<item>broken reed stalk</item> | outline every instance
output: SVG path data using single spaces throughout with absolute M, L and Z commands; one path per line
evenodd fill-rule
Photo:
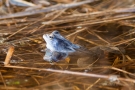
M 7 53 L 4 64 L 5 66 L 8 65 L 13 54 L 14 50 L 14 46 L 10 46 Z

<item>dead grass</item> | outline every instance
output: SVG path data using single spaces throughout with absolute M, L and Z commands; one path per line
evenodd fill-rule
M 1 9 L 5 11 L 0 12 L 0 29 L 0 64 L 0 90 L 19 90 L 17 89 L 31 90 L 89 90 L 134 90 L 135 74 L 135 60 L 135 47 L 135 32 L 134 28 L 135 20 L 134 22 L 135 16 L 135 4 L 134 0 L 86 0 L 48 0 L 49 5 L 43 5 L 42 7 L 34 9 L 31 11 L 25 11 L 29 7 L 23 7 L 14 5 L 6 6 L 5 5 L 6 2 L 1 2 Z M 92 52 L 101 53 L 100 58 L 94 59 L 93 56 L 78 58 L 82 55 L 72 55 L 62 61 L 52 64 L 43 60 L 44 52 L 40 52 L 45 48 L 45 42 L 42 38 L 43 34 L 53 32 L 51 31 L 58 30 L 61 34 L 74 43 L 78 44 L 88 49 Z M 102 50 L 93 51 L 93 48 L 99 48 Z M 26 0 L 29 2 L 31 0 Z M 86 57 L 88 60 L 87 62 Z M 2 8 L 5 7 L 5 9 Z

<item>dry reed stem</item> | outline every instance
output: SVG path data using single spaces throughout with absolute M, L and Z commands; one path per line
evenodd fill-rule
M 61 11 L 50 20 L 47 22 L 50 22 L 58 17 L 64 12 L 65 12 L 66 9 L 65 9 Z M 31 34 L 38 30 L 39 29 L 40 29 L 46 26 L 45 24 L 44 24 L 39 27 L 40 28 L 34 29 L 32 30 Z
M 32 77 L 37 84 L 38 85 L 40 85 L 39 81 L 33 76 Z
M 31 23 L 28 25 L 18 30 L 6 38 L 8 39 L 18 33 L 32 25 L 42 20 L 43 19 L 47 18 L 45 17 L 44 17 L 40 19 L 35 21 L 36 22 Z
M 7 88 L 7 86 L 3 77 L 2 73 L 0 71 L 0 76 L 5 87 L 6 88 Z M 7 90 L 8 89 L 6 89 L 6 90 Z
M 102 67 L 90 67 L 90 69 L 99 69 L 97 68 L 102 69 L 100 68 L 105 69 L 110 69 L 118 71 L 124 73 L 134 76 L 135 76 L 134 74 L 121 69 L 115 67 L 109 66 L 104 66 Z M 69 70 L 80 70 L 85 69 L 87 68 L 72 68 Z M 117 66 L 117 65 L 116 64 L 116 66 Z
M 79 6 L 84 4 L 91 3 L 99 0 L 88 0 L 84 1 L 75 3 L 68 4 L 64 4 L 51 6 L 47 8 L 44 8 L 40 10 L 34 10 L 30 11 L 20 12 L 12 14 L 11 14 L 0 16 L 0 19 L 13 18 L 17 17 L 21 17 L 25 16 L 38 14 L 41 13 L 45 13 L 54 11 L 59 10 L 71 8 Z
M 85 31 L 87 28 L 84 28 L 80 29 L 66 36 L 66 38 L 68 38 L 78 33 Z
M 99 40 L 100 40 L 104 42 L 109 45 L 110 43 L 97 34 L 93 31 L 91 30 L 92 31 L 86 30 L 90 33 L 91 31 L 92 35 L 96 36 Z
M 123 40 L 116 42 L 112 43 L 113 46 L 120 46 L 118 45 L 126 44 L 127 43 L 135 40 L 135 38 L 132 38 L 127 40 Z
M 85 90 L 89 90 L 96 84 L 100 81 L 100 77 L 99 79 L 95 81 L 92 85 L 91 85 Z
M 94 42 L 84 38 L 80 36 L 77 36 L 77 38 L 85 41 L 91 44 L 98 46 L 100 44 L 98 44 Z
M 50 69 L 36 68 L 30 67 L 16 66 L 5 66 L 3 67 L 11 68 L 22 69 L 35 70 L 44 71 L 53 72 L 65 74 L 68 74 L 81 76 L 92 77 L 106 79 L 111 79 L 109 80 L 113 79 L 113 77 L 115 75 L 103 75 L 88 73 L 76 72 L 64 70 L 58 70 Z M 115 81 L 125 81 L 134 83 L 135 81 L 135 80 L 131 79 L 123 78 L 116 77 L 118 78 L 114 78 L 115 79 L 118 79 Z M 134 74 L 128 72 L 117 68 L 111 67 L 110 66 L 111 69 L 120 71 L 134 76 Z M 0 67 L 2 67 L 1 65 Z M 103 68 L 105 68 L 104 66 Z M 107 66 L 106 68 L 108 68 Z

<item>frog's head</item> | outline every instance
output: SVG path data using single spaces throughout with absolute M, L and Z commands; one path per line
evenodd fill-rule
M 51 42 L 53 38 L 54 37 L 48 34 L 44 34 L 43 37 L 46 42 L 46 43 L 50 44 L 48 43 L 52 43 Z
M 46 47 L 52 50 L 54 49 L 55 42 L 57 42 L 57 38 L 60 36 L 61 36 L 58 31 L 54 30 L 56 31 L 54 31 L 50 34 L 44 34 L 43 37 L 46 43 Z
M 47 43 L 51 42 L 54 38 L 60 36 L 59 32 L 56 30 L 54 31 L 50 34 L 44 34 L 43 37 L 46 42 Z

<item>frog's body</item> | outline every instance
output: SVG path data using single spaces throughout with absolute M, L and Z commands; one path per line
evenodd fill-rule
M 46 43 L 46 47 L 52 51 L 53 52 L 54 51 L 66 53 L 67 51 L 67 53 L 71 52 L 75 52 L 77 48 L 78 49 L 81 47 L 78 45 L 76 45 L 72 43 L 68 40 L 64 38 L 64 37 L 60 35 L 58 31 L 53 31 L 50 35 L 48 34 L 43 35 L 43 37 L 45 40 L 47 44 Z

